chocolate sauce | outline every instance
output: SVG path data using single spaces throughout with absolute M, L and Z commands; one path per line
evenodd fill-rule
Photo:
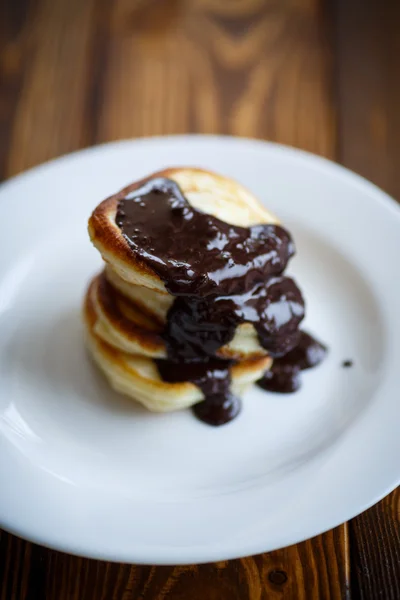
M 168 350 L 168 355 L 176 360 L 197 360 L 215 356 L 218 350 L 232 340 L 238 325 L 245 322 L 252 323 L 256 329 L 260 343 L 271 356 L 282 356 L 296 345 L 299 339 L 298 326 L 304 316 L 304 302 L 300 292 L 293 280 L 286 277 L 271 277 L 266 283 L 257 285 L 246 294 L 227 296 L 187 297 L 177 297 L 169 312 L 164 337 Z
M 201 212 L 190 205 L 175 182 L 161 177 L 148 181 L 118 202 L 116 222 L 135 256 L 153 270 L 162 280 L 167 290 L 176 298 L 167 316 L 167 324 L 163 335 L 168 351 L 168 361 L 158 361 L 158 367 L 164 380 L 191 381 L 202 390 L 206 400 L 195 407 L 195 415 L 209 423 L 220 424 L 234 417 L 239 410 L 240 403 L 229 392 L 229 370 L 227 365 L 215 367 L 216 354 L 220 348 L 231 341 L 239 324 L 246 322 L 254 324 L 261 345 L 274 357 L 280 357 L 291 351 L 299 342 L 298 327 L 304 316 L 304 300 L 294 281 L 281 275 L 295 251 L 290 234 L 280 226 L 263 224 L 250 227 L 230 225 L 211 215 Z
M 351 360 L 344 360 L 342 363 L 342 367 L 347 368 L 349 368 L 353 366 L 353 361 Z
M 175 182 L 161 177 L 149 181 L 126 196 L 118 205 L 116 221 L 134 254 L 145 262 L 163 281 L 167 290 L 174 296 L 189 296 L 203 297 L 211 294 L 222 296 L 244 293 L 273 275 L 281 274 L 295 251 L 290 235 L 282 227 L 275 225 L 257 225 L 249 228 L 230 225 L 213 216 L 199 211 L 190 205 Z
M 268 391 L 283 393 L 291 393 L 297 391 L 301 385 L 301 380 L 300 371 L 308 369 L 317 366 L 324 358 L 327 351 L 326 347 L 306 332 L 301 331 L 299 335 L 299 343 L 295 348 L 282 357 L 275 359 L 270 370 L 266 371 L 263 376 L 257 383 L 259 386 Z
M 191 362 L 184 364 L 166 360 L 156 360 L 157 367 L 163 380 L 172 383 L 190 381 L 200 388 L 206 399 L 195 405 L 192 410 L 201 420 L 211 425 L 217 426 L 228 422 L 237 416 L 241 407 L 241 400 L 233 395 L 230 390 L 231 379 L 230 372 L 231 361 L 211 359 L 206 362 Z

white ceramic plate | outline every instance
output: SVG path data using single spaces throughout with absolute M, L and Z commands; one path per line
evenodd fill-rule
M 400 338 L 399 300 L 400 212 L 394 202 L 372 184 L 330 162 L 296 150 L 257 141 L 219 137 L 186 136 L 114 143 L 79 152 L 38 167 L 1 186 L 0 261 L 0 525 L 16 534 L 65 551 L 105 559 L 142 563 L 189 563 L 231 558 L 276 549 L 315 535 L 356 515 L 390 492 L 400 481 L 399 390 Z M 330 346 L 329 358 L 320 368 L 303 374 L 303 390 L 291 396 L 268 394 L 256 389 L 247 394 L 240 418 L 221 428 L 208 427 L 195 419 L 189 411 L 156 416 L 111 392 L 88 359 L 83 346 L 80 310 L 86 283 L 100 266 L 100 259 L 87 238 L 86 223 L 91 210 L 102 199 L 132 181 L 164 166 L 199 165 L 234 177 L 254 191 L 287 225 L 297 242 L 298 254 L 291 267 L 307 298 L 307 327 Z M 341 367 L 346 358 L 355 361 L 352 368 Z

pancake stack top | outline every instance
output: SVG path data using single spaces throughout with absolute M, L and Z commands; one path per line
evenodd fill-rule
M 162 171 L 129 186 L 100 204 L 89 219 L 89 236 L 107 264 L 105 271 L 93 281 L 87 293 L 85 317 L 90 349 L 97 362 L 116 388 L 134 397 L 153 410 L 168 410 L 193 405 L 195 414 L 204 421 L 216 425 L 229 421 L 238 413 L 240 406 L 239 396 L 247 385 L 257 379 L 271 366 L 272 359 L 285 356 L 298 345 L 300 338 L 299 325 L 304 316 L 304 300 L 294 281 L 283 273 L 294 252 L 294 246 L 290 236 L 247 190 L 231 180 L 202 170 L 183 168 Z

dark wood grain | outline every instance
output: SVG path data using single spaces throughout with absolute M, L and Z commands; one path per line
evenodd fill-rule
M 89 57 L 92 49 L 93 39 L 92 29 L 95 17 L 96 2 L 92 0 L 40 0 L 35 3 L 35 13 L 33 19 L 26 19 L 20 33 L 20 43 L 26 55 L 24 59 L 28 66 L 25 70 L 22 86 L 12 116 L 12 134 L 8 148 L 8 158 L 5 170 L 5 175 L 15 174 L 29 167 L 59 155 L 76 149 L 87 143 L 86 108 L 86 95 L 91 73 Z
M 3 0 L 0 11 L 0 177 L 10 176 L 50 158 L 90 144 L 120 138 L 185 132 L 228 133 L 271 139 L 342 161 L 396 193 L 396 159 L 392 157 L 400 138 L 390 123 L 400 123 L 395 110 L 399 92 L 398 82 L 392 84 L 387 67 L 378 71 L 387 58 L 396 69 L 395 24 L 382 34 L 383 12 L 377 26 L 381 37 L 368 46 L 374 13 L 362 26 L 345 0 L 326 2 L 319 0 L 138 0 Z M 299 545 L 259 556 L 209 565 L 182 567 L 144 567 L 112 564 L 73 557 L 34 545 L 0 531 L 0 600 L 188 600 L 340 599 L 350 597 L 350 548 L 347 524 Z M 378 598 L 397 589 L 393 579 L 398 558 L 398 496 L 394 495 L 352 523 L 354 597 Z M 375 83 L 360 65 L 363 51 L 352 46 L 351 36 L 354 29 L 375 62 Z M 370 3 L 368 10 L 377 10 L 378 1 Z M 368 104 L 370 95 L 377 98 L 373 105 Z M 385 568 L 380 563 L 379 554 L 385 557 Z M 361 0 L 357 0 L 358 12 L 362 14 Z M 358 94 L 356 81 L 364 91 Z
M 400 200 L 400 76 L 400 37 L 397 30 L 400 20 L 400 3 L 395 1 L 381 2 L 377 0 L 338 0 L 331 4 L 334 25 L 335 89 L 337 94 L 338 136 L 338 159 L 346 166 L 368 178 Z M 352 586 L 355 594 L 362 599 L 398 600 L 400 596 L 400 492 L 399 489 L 371 509 L 352 521 L 350 527 L 352 570 Z
M 285 598 L 303 600 L 317 600 L 333 598 L 347 598 L 348 574 L 346 529 L 343 527 L 298 545 L 268 554 L 205 565 L 166 567 L 144 567 L 106 563 L 74 557 L 36 546 L 5 533 L 0 533 L 0 580 L 2 584 L 0 600 L 184 600 L 265 600 Z
M 6 2 L 0 3 L 0 119 L 0 180 L 4 177 L 7 163 L 16 108 L 23 84 L 26 66 L 29 61 L 30 47 L 30 38 L 24 33 L 27 29 L 27 23 L 34 18 L 35 11 L 33 6 L 28 0 L 15 3 Z
M 388 0 L 384 2 L 377 0 L 350 0 L 332 0 L 331 5 L 334 24 L 335 88 L 338 122 L 338 159 L 349 168 L 365 176 L 400 200 L 399 156 L 400 136 L 400 36 L 398 35 L 400 19 L 400 3 L 395 0 Z
M 353 575 L 353 589 L 357 591 L 357 597 L 364 599 L 398 600 L 400 597 L 400 490 L 398 489 L 378 504 L 355 519 L 351 523 L 351 536 L 352 546 L 351 551 Z

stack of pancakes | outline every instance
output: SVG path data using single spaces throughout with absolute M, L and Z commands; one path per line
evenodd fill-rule
M 105 269 L 92 280 L 85 297 L 84 318 L 88 348 L 93 358 L 105 375 L 113 388 L 135 399 L 152 411 L 171 411 L 191 406 L 203 400 L 203 392 L 192 382 L 168 383 L 162 379 L 157 366 L 158 361 L 167 359 L 167 349 L 164 333 L 168 312 L 175 299 L 166 289 L 161 278 L 133 253 L 116 222 L 119 201 L 149 180 L 158 177 L 167 178 L 177 183 L 190 204 L 198 210 L 212 215 L 230 224 L 248 227 L 260 223 L 277 223 L 276 218 L 265 210 L 251 193 L 232 180 L 200 169 L 180 168 L 161 171 L 127 187 L 103 202 L 95 209 L 89 221 L 89 235 L 94 245 L 100 252 L 105 262 Z M 248 386 L 257 380 L 273 363 L 260 343 L 254 327 L 249 322 L 238 325 L 233 339 L 218 350 L 218 357 L 232 360 L 231 373 L 233 393 L 240 397 Z

